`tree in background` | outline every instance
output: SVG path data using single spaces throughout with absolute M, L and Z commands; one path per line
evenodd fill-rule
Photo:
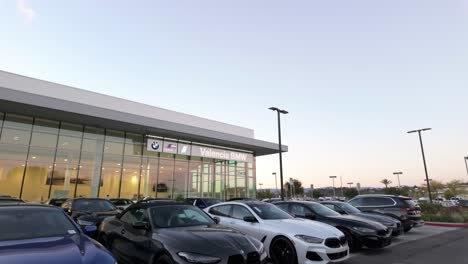
M 297 179 L 293 179 L 293 189 L 294 193 L 296 196 L 300 195 L 300 196 L 304 195 L 304 188 L 302 186 L 302 182 Z M 290 195 L 290 184 L 288 181 L 285 185 L 285 188 Z
M 409 196 L 409 188 L 407 187 L 398 188 L 394 187 L 389 187 L 384 190 L 385 194 L 392 195 L 398 195 L 405 196 Z
M 261 200 L 264 199 L 270 199 L 274 197 L 275 197 L 271 191 L 270 189 L 265 189 L 261 190 L 257 190 L 257 196 L 256 194 L 257 199 Z
M 346 188 L 344 192 L 345 197 L 348 199 L 350 199 L 358 195 L 358 191 L 354 188 Z
M 387 179 L 384 179 L 379 182 L 385 185 L 385 189 L 387 189 L 388 188 L 388 184 L 389 185 L 393 182 Z

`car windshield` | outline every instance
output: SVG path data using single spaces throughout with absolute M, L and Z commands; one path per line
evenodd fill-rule
M 75 200 L 73 205 L 73 209 L 78 211 L 93 212 L 98 212 L 111 211 L 116 210 L 116 208 L 111 202 L 106 200 L 92 199 L 84 199 L 82 200 Z
M 222 201 L 217 199 L 206 199 L 205 202 L 207 205 L 207 206 L 211 206 L 219 203 L 222 203 Z
M 347 203 L 340 203 L 338 206 L 347 213 L 352 214 L 361 213 L 361 211 L 355 207 Z
M 5 207 L 0 209 L 0 241 L 30 239 L 48 237 L 61 237 L 77 234 L 80 232 L 65 215 L 61 210 L 49 208 L 35 208 L 13 207 Z
M 311 209 L 317 214 L 321 216 L 329 217 L 330 216 L 340 216 L 340 214 L 325 206 L 321 204 L 313 203 L 308 203 L 307 206 Z
M 265 203 L 253 203 L 248 205 L 261 219 L 268 220 L 290 219 L 293 218 L 293 217 L 277 207 L 277 206 L 271 204 Z
M 51 199 L 49 203 L 51 205 L 57 206 L 59 207 L 67 200 L 65 199 Z
M 214 225 L 215 223 L 212 219 L 199 209 L 197 207 L 186 205 L 167 205 L 163 206 L 156 206 L 149 209 L 153 225 L 159 228 L 171 228 L 193 226 L 199 226 Z
M 110 200 L 114 205 L 119 206 L 124 206 L 132 204 L 133 203 L 129 200 L 121 199 L 113 199 L 115 200 Z
M 25 203 L 22 200 L 13 198 L 1 198 L 0 200 L 0 204 L 9 204 L 16 203 L 14 204 L 21 203 Z

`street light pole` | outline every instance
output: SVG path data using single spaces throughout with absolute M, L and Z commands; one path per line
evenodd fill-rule
M 277 191 L 278 190 L 277 185 L 277 174 L 278 173 L 274 172 L 271 174 L 274 175 L 275 179 L 275 190 Z
M 398 185 L 401 190 L 400 178 L 400 175 L 404 174 L 402 173 L 404 172 L 394 172 L 393 175 L 397 175 L 398 181 Z
M 333 189 L 333 196 L 336 197 L 335 189 L 334 180 L 334 179 L 338 177 L 336 176 L 330 176 L 328 177 L 332 179 Z
M 413 133 L 418 132 L 420 143 L 423 161 L 425 171 L 427 186 L 430 203 L 432 203 L 432 196 L 430 187 L 430 183 L 427 168 L 423 144 L 421 133 L 423 131 L 427 131 L 432 129 L 430 128 L 425 128 L 423 129 L 409 131 L 406 133 Z
M 467 157 L 464 157 L 466 167 L 467 173 L 467 177 L 468 175 L 468 161 L 467 163 L 468 159 L 468 155 Z
M 259 183 L 260 187 L 260 190 L 262 190 L 263 183 Z
M 348 183 L 350 190 L 352 187 L 353 182 L 348 182 L 347 185 Z
M 282 158 L 282 150 L 281 133 L 281 129 L 280 114 L 288 114 L 288 111 L 279 109 L 279 108 L 274 107 L 270 107 L 269 110 L 276 111 L 277 113 L 278 128 L 279 148 L 279 156 L 280 170 L 280 174 L 281 194 L 281 200 L 285 201 L 284 200 L 284 194 L 283 177 Z

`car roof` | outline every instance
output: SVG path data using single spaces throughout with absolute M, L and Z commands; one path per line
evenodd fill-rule
M 346 202 L 338 201 L 320 201 L 317 203 L 322 203 L 337 204 L 342 204 Z
M 131 206 L 132 208 L 136 206 L 138 206 L 142 208 L 147 208 L 161 206 L 176 205 L 191 206 L 184 203 L 178 202 L 171 200 L 143 200 Z
M 0 202 L 0 211 L 1 209 L 1 208 L 5 208 L 18 207 L 23 209 L 34 208 L 41 208 L 47 210 L 58 210 L 62 211 L 60 208 L 55 206 L 43 204 L 28 204 L 20 203 L 12 204 L 1 204 Z
M 395 195 L 381 194 L 367 194 L 363 195 L 359 195 L 353 198 L 353 199 L 358 198 L 375 197 L 381 197 L 398 198 L 407 199 L 411 199 L 411 198 L 404 196 Z

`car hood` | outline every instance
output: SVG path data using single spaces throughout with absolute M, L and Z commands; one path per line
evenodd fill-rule
M 166 228 L 156 230 L 153 234 L 153 238 L 160 241 L 170 249 L 177 249 L 177 251 L 184 251 L 202 254 L 217 256 L 223 255 L 228 256 L 237 254 L 241 251 L 248 253 L 258 251 L 262 245 L 260 241 L 236 231 L 217 225 L 210 226 L 203 226 L 176 228 Z
M 386 225 L 391 224 L 395 224 L 401 222 L 398 220 L 388 216 L 361 212 L 363 213 L 359 213 L 353 214 L 355 216 L 371 220 L 381 223 L 385 224 Z
M 338 223 L 339 223 L 356 226 L 357 227 L 363 227 L 372 228 L 378 230 L 386 229 L 387 228 L 383 225 L 379 223 L 372 220 L 367 219 L 359 217 L 360 216 L 350 215 L 339 215 L 337 216 L 332 216 L 328 217 L 328 219 L 333 220 Z
M 107 264 L 114 264 L 115 260 L 101 245 L 85 236 L 76 235 L 68 237 L 57 237 L 33 239 L 13 241 L 0 241 L 0 263 L 19 264 L 45 264 L 56 263 L 79 264 L 90 264 L 94 263 Z
M 340 237 L 344 235 L 341 231 L 334 227 L 320 222 L 298 218 L 292 218 L 294 219 L 271 220 L 264 220 L 262 223 L 265 225 L 275 229 L 287 231 L 292 235 L 297 235 L 297 234 L 314 236 L 315 237 L 325 239 L 331 237 Z

